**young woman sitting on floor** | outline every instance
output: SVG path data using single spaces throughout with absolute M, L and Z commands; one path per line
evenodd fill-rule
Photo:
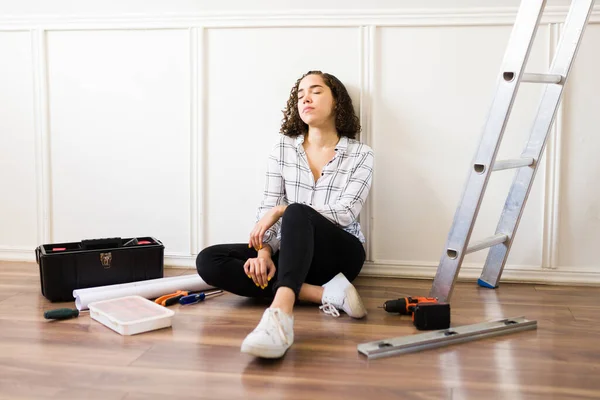
M 333 75 L 311 70 L 300 78 L 293 87 L 284 114 L 280 138 L 269 155 L 264 196 L 257 213 L 257 222 L 250 234 L 248 243 L 213 245 L 201 251 L 197 258 L 197 271 L 206 283 L 241 296 L 272 298 L 272 303 L 265 311 L 258 325 L 243 341 L 240 351 L 264 358 L 280 358 L 294 342 L 293 322 L 293 309 L 297 300 L 317 303 L 325 313 L 338 317 L 340 309 L 353 318 L 363 318 L 367 313 L 358 293 L 351 283 L 358 275 L 365 261 L 364 236 L 357 220 L 369 193 L 372 181 L 374 157 L 372 149 L 355 139 L 361 128 L 349 95 L 343 84 Z

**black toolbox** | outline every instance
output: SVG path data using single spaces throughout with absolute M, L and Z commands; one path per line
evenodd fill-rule
M 78 289 L 139 281 L 160 278 L 164 278 L 164 245 L 158 240 L 152 237 L 122 238 L 114 238 L 83 240 L 79 242 L 48 244 L 40 245 L 35 249 L 36 261 L 39 266 L 41 289 L 42 295 L 52 302 L 67 301 L 73 301 L 73 290 Z

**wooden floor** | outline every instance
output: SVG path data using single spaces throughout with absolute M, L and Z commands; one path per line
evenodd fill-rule
M 43 319 L 43 311 L 66 306 L 73 307 L 73 303 L 51 304 L 41 296 L 37 264 L 0 262 L 0 399 L 167 399 L 351 399 L 552 399 L 600 398 L 600 288 L 583 288 L 506 284 L 495 290 L 480 289 L 473 283 L 459 283 L 455 289 L 452 304 L 453 327 L 497 318 L 522 316 L 538 320 L 538 329 L 444 348 L 369 361 L 356 351 L 359 343 L 417 333 L 409 318 L 386 314 L 380 307 L 384 301 L 406 295 L 426 295 L 432 282 L 359 277 L 356 283 L 370 313 L 365 320 L 352 320 L 344 314 L 338 319 L 322 314 L 316 306 L 299 306 L 296 312 L 295 343 L 282 360 L 266 362 L 241 353 L 238 349 L 244 337 L 258 322 L 265 304 L 228 294 L 189 307 L 171 306 L 175 313 L 172 328 L 127 337 L 119 335 L 84 315 L 72 320 L 50 322 Z M 194 270 L 168 269 L 166 276 L 188 274 Z

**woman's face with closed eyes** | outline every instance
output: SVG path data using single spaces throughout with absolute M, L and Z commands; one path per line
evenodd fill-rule
M 298 112 L 303 122 L 310 126 L 320 126 L 335 120 L 335 116 L 333 112 L 334 108 L 334 99 L 330 88 L 325 83 L 320 75 L 314 74 L 310 74 L 303 78 L 298 87 Z

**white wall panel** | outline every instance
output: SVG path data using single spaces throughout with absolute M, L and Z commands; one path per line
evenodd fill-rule
M 49 32 L 48 39 L 51 161 L 53 234 L 55 241 L 70 241 L 96 237 L 154 235 L 165 243 L 169 252 L 190 253 L 190 89 L 189 68 L 190 64 L 188 32 L 175 30 L 135 31 L 95 31 Z
M 0 247 L 22 249 L 33 249 L 37 244 L 36 162 L 35 155 L 36 150 L 35 133 L 33 77 L 30 32 L 0 32 L 0 194 Z
M 352 28 L 289 28 L 285 29 L 236 29 L 210 30 L 207 35 L 208 57 L 207 93 L 208 109 L 207 168 L 208 172 L 207 199 L 207 245 L 221 242 L 246 241 L 249 233 L 254 224 L 256 211 L 261 201 L 268 153 L 277 139 L 284 108 L 291 89 L 298 78 L 308 71 L 316 69 L 331 73 L 339 78 L 349 89 L 358 112 L 359 84 L 359 30 Z
M 349 88 L 357 109 L 362 95 L 367 126 L 363 136 L 375 149 L 375 180 L 363 226 L 369 240 L 372 263 L 366 263 L 365 273 L 429 277 L 435 272 L 494 93 L 495 84 L 519 1 L 497 0 L 483 5 L 474 0 L 462 0 L 449 6 L 441 0 L 420 5 L 406 1 L 378 0 L 366 4 L 353 0 L 343 8 L 333 1 L 310 1 L 293 7 L 274 0 L 259 0 L 250 12 L 241 0 L 196 4 L 194 0 L 177 4 L 131 0 L 90 5 L 57 2 L 50 7 L 36 0 L 0 5 L 0 185 L 0 259 L 33 259 L 32 247 L 40 240 L 73 241 L 95 237 L 153 235 L 166 242 L 167 265 L 193 265 L 196 251 L 208 244 L 247 241 L 263 191 L 267 155 L 277 136 L 289 92 L 298 77 L 311 68 L 335 73 Z M 593 135 L 598 121 L 596 106 L 600 83 L 597 77 L 600 10 L 596 5 L 567 88 L 559 124 L 542 161 L 507 264 L 506 279 L 554 282 L 600 282 L 600 269 L 593 250 L 600 237 L 599 192 L 595 184 L 597 138 Z M 522 84 L 498 158 L 518 157 L 524 147 L 543 86 Z M 527 71 L 545 72 L 569 1 L 549 1 Z M 494 172 L 471 240 L 492 235 L 515 171 Z M 476 278 L 488 251 L 467 255 L 462 273 Z
M 600 243 L 600 137 L 598 133 L 600 125 L 599 101 L 600 87 L 600 57 L 598 52 L 600 37 L 600 24 L 593 24 L 588 26 L 570 78 L 565 89 L 565 116 L 564 120 L 560 180 L 560 210 L 558 246 L 558 267 L 593 267 L 599 270 L 599 257 L 595 251 Z
M 511 26 L 399 28 L 383 28 L 379 30 L 377 83 L 373 108 L 374 127 L 373 132 L 376 161 L 376 194 L 374 200 L 374 259 L 421 263 L 426 262 L 437 263 L 443 249 L 492 98 L 495 82 L 511 30 Z M 543 195 L 543 169 L 538 176 L 519 230 L 519 240 L 513 245 L 510 264 L 536 265 L 540 263 Z M 498 158 L 514 158 L 521 154 L 541 89 L 522 85 Z M 490 182 L 472 240 L 493 234 L 514 172 L 504 171 L 495 173 Z M 545 41 L 546 28 L 541 28 L 528 66 L 532 70 L 544 70 L 547 60 Z M 465 262 L 482 262 L 487 252 L 467 255 Z

